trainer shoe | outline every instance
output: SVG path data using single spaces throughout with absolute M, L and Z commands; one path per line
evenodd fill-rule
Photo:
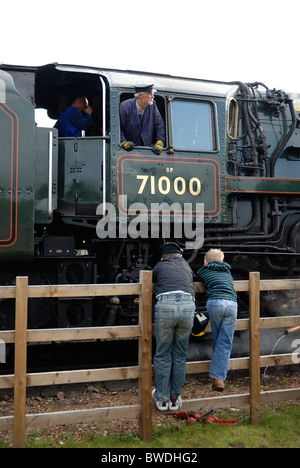
M 182 400 L 180 396 L 176 397 L 171 397 L 169 403 L 169 410 L 178 410 L 182 405 Z
M 158 400 L 155 396 L 156 389 L 155 388 L 152 392 L 152 398 L 158 410 L 163 411 L 168 410 L 168 402 L 164 402 L 160 400 Z

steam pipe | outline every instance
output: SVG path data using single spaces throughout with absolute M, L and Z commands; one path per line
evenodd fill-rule
M 291 243 L 291 247 L 294 253 L 295 251 L 296 253 L 296 237 L 300 227 L 300 221 L 298 221 L 294 226 L 290 235 Z M 288 272 L 288 277 L 292 277 L 295 269 L 296 263 L 296 256 L 293 256 L 290 261 Z
M 271 162 L 271 168 L 270 166 L 271 172 L 271 177 L 274 177 L 275 173 L 275 166 L 278 159 L 281 153 L 285 146 L 288 142 L 295 130 L 296 129 L 297 121 L 296 115 L 293 103 L 294 102 L 290 99 L 288 100 L 290 112 L 292 117 L 292 124 L 290 129 L 286 136 L 281 143 L 279 147 L 273 156 Z
M 254 176 L 257 174 L 258 160 L 258 152 L 257 152 L 255 139 L 251 128 L 250 107 L 250 98 L 249 89 L 246 83 L 240 82 L 234 82 L 231 84 L 235 84 L 239 86 L 241 90 L 243 102 L 242 103 L 243 113 L 246 129 L 246 133 L 249 139 L 251 147 L 252 153 L 252 161 L 250 166 L 249 164 L 249 169 L 256 169 Z
M 214 234 L 227 232 L 232 233 L 238 232 L 239 233 L 248 231 L 254 228 L 257 223 L 259 212 L 259 202 L 257 197 L 255 197 L 252 204 L 254 205 L 252 219 L 248 225 L 244 227 L 234 227 L 214 228 L 209 228 L 205 229 L 205 233 L 216 233 Z
M 280 226 L 280 221 L 279 219 L 281 215 L 277 214 L 276 216 L 275 214 L 275 226 L 273 230 L 270 234 L 262 234 L 238 236 L 218 237 L 211 237 L 205 238 L 204 242 L 205 244 L 209 242 L 219 242 L 223 241 L 227 242 L 232 241 L 251 241 L 255 240 L 259 241 L 271 239 L 278 233 Z
M 255 140 L 252 132 L 250 120 L 250 113 L 249 100 L 250 98 L 247 85 L 243 83 L 241 83 L 240 87 L 241 87 L 246 96 L 246 100 L 243 101 L 243 105 L 244 115 L 247 132 L 250 142 L 252 150 L 253 166 L 258 166 L 258 154 L 257 152 Z
M 289 328 L 284 330 L 284 335 L 288 335 L 298 331 L 300 331 L 300 326 L 296 326 L 296 327 Z
M 265 132 L 260 122 L 253 113 L 250 106 L 250 104 L 248 101 L 248 114 L 250 118 L 258 130 L 260 135 L 261 141 L 262 146 L 263 146 L 265 165 L 265 177 L 270 177 L 270 156 L 269 154 L 267 140 Z

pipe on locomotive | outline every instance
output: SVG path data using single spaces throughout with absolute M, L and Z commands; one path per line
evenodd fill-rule
M 284 330 L 283 334 L 286 335 L 288 335 L 294 333 L 298 331 L 300 331 L 300 326 L 296 326 L 296 327 L 289 328 Z

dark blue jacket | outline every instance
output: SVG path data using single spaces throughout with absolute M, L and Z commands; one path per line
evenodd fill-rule
M 82 137 L 82 130 L 87 130 L 92 124 L 92 118 L 89 113 L 83 114 L 76 108 L 70 105 L 60 116 L 54 127 L 58 129 L 59 137 Z
M 136 99 L 134 98 L 124 101 L 120 105 L 120 114 L 121 136 L 121 142 L 126 141 L 130 141 L 139 146 L 151 146 L 158 140 L 162 140 L 165 144 L 165 129 L 164 122 L 154 100 L 153 105 L 146 107 L 141 120 L 136 107 Z
M 188 293 L 195 297 L 195 292 L 193 284 L 193 272 L 186 260 L 181 257 L 174 256 L 160 261 L 156 264 L 153 270 L 153 281 L 155 285 L 155 292 L 156 296 L 159 294 L 180 290 Z

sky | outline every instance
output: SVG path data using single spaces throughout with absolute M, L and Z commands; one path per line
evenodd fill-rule
M 42 65 L 53 62 L 93 66 L 107 68 L 135 70 L 221 81 L 263 82 L 270 88 L 283 89 L 288 92 L 300 92 L 299 61 L 299 3 L 294 0 L 253 0 L 249 2 L 238 0 L 188 0 L 177 2 L 173 0 L 86 0 L 53 0 L 49 1 L 33 0 L 16 0 L 12 2 L 5 1 L 1 7 L 0 50 L 0 63 L 19 65 Z

